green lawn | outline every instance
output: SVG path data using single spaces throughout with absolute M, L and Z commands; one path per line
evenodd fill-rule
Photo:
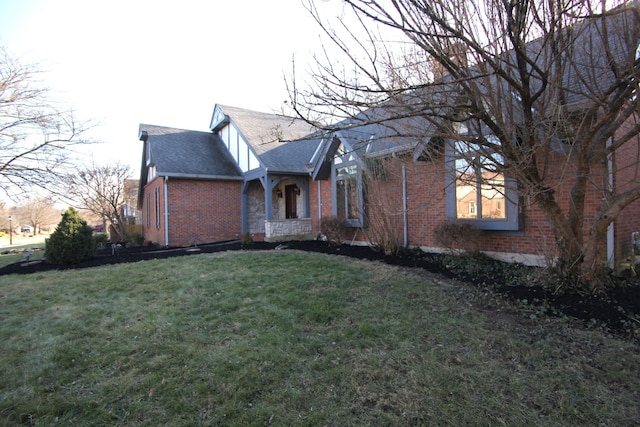
M 468 425 L 613 426 L 636 425 L 640 417 L 640 353 L 637 345 L 571 326 L 570 320 L 535 318 L 512 314 L 492 297 L 426 274 L 373 262 L 291 251 L 207 254 L 81 270 L 0 277 L 0 425 L 241 426 Z
M 30 237 L 17 236 L 14 240 L 14 244 L 9 245 L 9 239 L 6 235 L 0 238 L 0 268 L 13 263 L 23 260 L 25 255 L 25 251 L 36 249 L 33 253 L 31 259 L 34 260 L 39 260 L 44 258 L 45 236 L 42 235 L 29 238 Z M 2 252 L 10 252 L 14 252 L 5 254 Z

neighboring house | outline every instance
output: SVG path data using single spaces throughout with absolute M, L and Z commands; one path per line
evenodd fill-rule
M 123 184 L 124 196 L 124 203 L 120 208 L 120 213 L 121 217 L 125 223 L 130 225 L 137 224 L 141 224 L 142 219 L 140 210 L 137 208 L 138 204 L 140 181 L 135 179 L 125 179 Z
M 216 104 L 210 125 L 211 132 L 198 132 L 140 124 L 140 139 L 144 142 L 139 202 L 145 239 L 164 246 L 180 246 L 235 239 L 248 232 L 257 240 L 280 240 L 314 238 L 322 234 L 322 218 L 341 217 L 352 231 L 344 235 L 349 241 L 370 242 L 376 239 L 370 231 L 385 221 L 398 233 L 403 245 L 438 251 L 443 250 L 437 231 L 444 224 L 459 221 L 471 222 L 482 231 L 476 243 L 479 249 L 501 259 L 541 265 L 555 254 L 555 241 L 550 225 L 541 210 L 517 192 L 516 183 L 508 177 L 478 169 L 476 177 L 466 172 L 474 169 L 457 155 L 456 141 L 436 136 L 436 124 L 419 118 L 397 120 L 394 125 L 368 124 L 332 132 L 319 132 L 297 119 Z M 593 187 L 586 196 L 594 201 L 602 199 L 608 178 L 618 183 L 631 182 L 639 156 L 637 140 L 633 140 L 619 151 L 610 171 L 594 171 Z M 640 202 L 635 202 L 623 211 L 608 237 L 608 259 L 622 260 L 629 255 L 631 233 L 639 228 Z M 566 159 L 559 144 L 557 151 L 548 155 L 557 158 L 558 171 Z M 559 198 L 568 202 L 570 196 L 561 183 L 555 190 Z M 595 204 L 587 203 L 588 215 L 595 214 Z M 384 174 L 371 173 L 380 165 L 384 165 Z

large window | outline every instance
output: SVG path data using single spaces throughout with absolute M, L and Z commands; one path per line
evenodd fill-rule
M 363 197 L 362 178 L 354 156 L 345 150 L 341 144 L 334 159 L 333 172 L 333 184 L 334 210 L 333 214 L 339 218 L 344 220 L 349 226 L 358 227 L 363 226 L 363 208 Z
M 502 157 L 498 155 L 488 156 L 482 154 L 477 144 L 472 144 L 456 142 L 455 147 L 457 155 L 455 161 L 456 219 L 506 219 L 506 212 L 504 208 L 505 193 L 505 181 L 504 176 L 498 169 L 503 164 Z
M 449 220 L 467 221 L 471 222 L 481 229 L 490 230 L 520 230 L 522 225 L 518 205 L 515 181 L 511 179 L 506 178 L 502 171 L 504 162 L 502 156 L 488 149 L 486 145 L 499 144 L 497 138 L 489 136 L 485 138 L 488 144 L 479 144 L 467 141 L 452 141 L 447 148 L 447 159 L 450 171 L 447 181 L 447 209 Z

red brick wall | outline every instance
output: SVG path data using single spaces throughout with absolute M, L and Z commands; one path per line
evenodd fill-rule
M 407 194 L 407 218 L 408 242 L 410 246 L 440 247 L 435 234 L 437 227 L 447 220 L 445 177 L 447 172 L 444 157 L 439 157 L 429 161 L 415 161 L 405 158 Z M 528 254 L 549 257 L 556 255 L 556 246 L 551 226 L 543 213 L 534 205 L 530 197 L 523 197 L 522 202 L 524 213 L 524 227 L 522 231 L 511 232 L 501 231 L 486 231 L 481 234 L 478 242 L 480 250 L 510 253 Z M 595 170 L 588 191 L 585 215 L 587 219 L 593 218 L 603 195 L 603 183 L 606 176 L 603 164 L 601 169 Z M 562 179 L 563 173 L 567 167 L 566 158 L 558 153 L 555 163 L 557 167 L 548 172 L 551 176 L 555 176 L 553 187 L 564 211 L 568 208 L 570 189 L 567 182 Z M 389 173 L 390 182 L 382 183 L 388 191 L 398 193 L 388 197 L 398 205 L 396 211 L 402 211 L 401 163 L 399 161 Z M 331 201 L 331 181 L 321 181 L 322 204 L 322 217 L 332 216 Z M 314 230 L 318 230 L 317 189 L 315 181 L 311 186 L 311 212 Z M 367 206 L 369 218 L 374 218 L 384 214 L 373 210 L 383 208 L 382 204 L 368 202 Z M 363 239 L 367 232 L 358 234 L 358 239 Z
M 237 181 L 210 181 L 184 180 L 171 178 L 167 181 L 169 224 L 168 232 L 169 238 L 167 243 L 165 239 L 164 210 L 164 178 L 157 178 L 146 186 L 144 190 L 142 214 L 143 218 L 143 230 L 144 238 L 162 246 L 187 246 L 212 242 L 236 239 L 241 234 L 241 184 Z M 154 194 L 157 187 L 159 189 L 160 199 L 160 227 L 156 228 Z M 150 226 L 147 228 L 147 194 L 149 194 L 150 210 Z
M 237 181 L 203 181 L 170 179 L 168 183 L 169 239 L 169 246 L 184 246 L 236 239 L 241 235 L 241 183 Z
M 638 139 L 632 139 L 617 150 L 613 158 L 615 174 L 614 183 L 614 189 L 618 193 L 640 185 L 640 150 Z M 615 224 L 615 237 L 616 259 L 619 261 L 624 259 L 631 254 L 631 233 L 635 231 L 640 231 L 640 201 L 635 201 L 623 210 Z M 632 118 L 619 130 L 618 134 L 621 135 L 627 132 L 631 127 L 636 125 L 636 118 Z
M 313 234 L 318 235 L 321 230 L 319 217 L 321 212 L 322 217 L 332 217 L 332 183 L 330 179 L 325 181 L 314 181 L 310 179 L 309 187 L 310 207 L 310 218 L 311 216 Z M 318 199 L 318 192 L 320 192 L 320 203 Z M 320 183 L 320 189 L 318 189 L 318 183 Z
M 164 210 L 164 198 L 163 179 L 158 177 L 145 186 L 143 195 L 142 218 L 142 227 L 144 239 L 162 246 L 165 246 L 164 237 L 164 218 L 163 214 Z M 159 215 L 156 219 L 156 210 L 155 205 L 156 193 L 158 198 L 159 210 Z M 158 227 L 156 220 L 160 223 Z

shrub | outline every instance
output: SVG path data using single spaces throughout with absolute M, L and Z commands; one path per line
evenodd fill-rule
M 478 240 L 482 231 L 472 224 L 464 222 L 452 222 L 444 221 L 435 228 L 435 237 L 439 244 L 452 252 L 478 252 Z
M 127 224 L 124 229 L 125 229 L 125 242 L 133 244 L 131 245 L 139 246 L 144 244 L 144 237 L 142 227 L 142 225 L 138 224 Z
M 337 217 L 323 217 L 321 220 L 321 230 L 328 243 L 333 246 L 340 246 L 342 243 L 342 238 L 345 231 L 346 227 L 345 221 Z
M 106 247 L 108 240 L 109 242 L 109 237 L 105 234 L 98 234 L 93 236 L 95 242 L 98 249 L 102 249 Z
M 127 235 L 127 241 L 137 246 L 143 245 L 144 241 L 144 237 L 142 233 L 137 231 L 135 231 Z
M 77 211 L 71 207 L 62 215 L 62 218 L 56 229 L 50 236 L 46 242 L 45 251 L 45 259 L 47 263 L 54 264 L 71 264 L 81 262 L 93 258 L 96 253 L 96 242 L 93 236 L 92 230 L 85 221 L 81 219 Z
M 252 245 L 254 242 L 252 235 L 248 231 L 245 233 L 244 234 L 241 242 L 243 246 Z
M 398 254 L 403 245 L 404 208 L 400 189 L 395 187 L 393 182 L 398 182 L 402 179 L 401 174 L 403 160 L 393 157 L 386 158 L 368 159 L 367 164 L 368 173 L 363 180 L 364 191 L 367 196 L 367 208 L 364 212 L 366 226 L 363 231 L 368 241 L 372 244 L 372 248 L 388 255 L 394 255 Z

